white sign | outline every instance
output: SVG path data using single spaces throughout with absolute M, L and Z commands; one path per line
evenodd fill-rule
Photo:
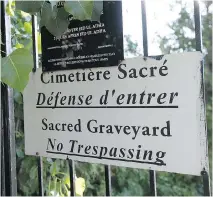
M 44 73 L 39 68 L 35 73 L 31 73 L 29 82 L 24 92 L 25 153 L 29 155 L 37 155 L 48 157 L 65 159 L 69 158 L 75 160 L 89 162 L 156 170 L 196 175 L 200 175 L 203 168 L 207 168 L 206 136 L 201 69 L 202 54 L 198 52 L 188 52 L 188 53 L 165 55 L 161 60 L 139 57 L 125 60 L 116 67 L 111 67 L 73 70 Z

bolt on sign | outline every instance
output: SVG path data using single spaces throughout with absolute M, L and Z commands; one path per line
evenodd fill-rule
M 123 60 L 123 39 L 122 16 L 122 5 L 121 1 L 83 1 L 79 2 L 72 1 L 68 2 L 58 2 L 57 9 L 58 9 L 57 16 L 61 23 L 68 26 L 67 30 L 61 36 L 53 36 L 44 25 L 41 29 L 42 49 L 42 67 L 43 71 L 63 70 L 68 69 L 85 68 L 109 66 L 114 66 L 118 64 L 120 60 Z M 78 14 L 82 12 L 87 14 L 87 20 L 82 20 L 75 18 L 75 14 Z M 75 9 L 71 10 L 72 15 L 67 12 L 67 4 L 75 7 Z
M 117 67 L 103 67 L 88 69 L 79 69 L 45 73 L 40 69 L 30 75 L 29 82 L 24 92 L 25 151 L 27 155 L 37 155 L 54 158 L 69 159 L 86 162 L 96 163 L 172 172 L 195 175 L 199 175 L 203 168 L 208 169 L 207 160 L 206 135 L 201 64 L 203 56 L 200 52 L 189 52 L 185 53 L 165 55 L 160 59 L 138 57 L 124 60 Z

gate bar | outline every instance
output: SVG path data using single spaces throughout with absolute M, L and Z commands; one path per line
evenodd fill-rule
M 5 195 L 8 196 L 17 196 L 17 190 L 16 167 L 16 161 L 15 138 L 15 131 L 14 110 L 13 89 L 8 86 L 4 83 L 2 90 L 3 96 L 2 94 L 4 104 L 2 105 L 3 111 L 3 125 L 4 127 L 2 132 L 4 132 L 4 140 L 3 138 L 4 142 L 3 141 L 4 147 L 3 146 L 4 153 L 4 157 L 2 163 L 4 166 L 4 171 L 3 171 L 5 179 L 2 181 L 5 181 Z M 10 18 L 5 12 L 8 1 L 9 0 L 3 0 L 5 1 L 1 1 L 1 24 L 2 42 L 5 44 L 1 46 L 1 48 L 3 57 L 10 54 L 12 52 L 11 43 L 11 23 Z
M 110 165 L 106 165 L 104 166 L 105 170 L 105 182 L 106 192 L 106 196 L 111 196 L 112 189 L 111 186 L 111 169 Z
M 38 53 L 37 36 L 37 17 L 34 15 L 32 15 L 32 33 L 33 49 L 33 67 L 32 71 L 35 72 L 36 72 L 36 68 L 40 67 L 39 66 L 38 59 Z M 39 196 L 44 196 L 43 178 L 43 164 L 42 157 L 39 156 L 39 153 L 37 153 L 39 157 L 38 157 L 37 161 L 38 169 L 38 173 L 39 189 Z
M 144 57 L 148 57 L 148 40 L 147 27 L 146 10 L 145 0 L 142 0 L 141 3 L 142 20 L 142 24 L 143 46 L 143 52 Z M 150 195 L 153 196 L 157 196 L 156 185 L 156 175 L 155 171 L 151 170 L 149 170 L 149 177 L 150 191 Z
M 69 169 L 70 177 L 70 195 L 71 197 L 75 196 L 75 179 L 74 181 L 75 177 L 75 175 L 74 171 L 75 173 L 75 168 L 74 161 L 69 159 L 68 160 Z
M 201 16 L 199 2 L 198 0 L 194 0 L 194 13 L 195 29 L 195 33 L 196 47 L 196 51 L 198 51 L 202 52 L 203 48 L 202 37 L 201 18 Z M 205 168 L 201 173 L 203 181 L 203 188 L 204 196 L 210 196 L 210 178 Z M 204 61 L 201 62 L 202 66 L 201 68 L 202 78 L 202 85 L 203 87 L 202 96 L 205 102 L 205 91 L 204 74 Z M 204 110 L 206 110 L 206 105 L 204 101 Z M 206 116 L 206 111 L 204 111 L 204 115 Z M 207 125 L 204 126 L 207 128 Z

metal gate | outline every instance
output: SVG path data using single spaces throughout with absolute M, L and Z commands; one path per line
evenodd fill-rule
M 0 170 L 1 184 L 0 183 L 1 190 L 1 195 L 13 196 L 17 196 L 16 161 L 15 144 L 14 111 L 13 94 L 13 90 L 5 84 L 1 84 L 1 127 L 0 143 L 1 147 L 1 161 L 0 165 L 1 171 Z M 1 49 L 2 57 L 10 53 L 11 51 L 10 19 L 5 12 L 6 6 L 6 1 L 1 1 L 1 8 L 2 42 L 6 44 L 1 45 Z M 202 40 L 201 21 L 201 17 L 199 5 L 198 1 L 194 1 L 194 13 L 195 27 L 196 51 L 202 51 Z M 143 45 L 143 55 L 148 57 L 148 38 L 147 29 L 146 10 L 145 1 L 141 1 L 142 19 Z M 36 33 L 37 21 L 36 16 L 32 15 L 32 31 L 33 45 L 34 67 L 34 72 L 38 64 L 38 56 L 36 42 Z M 42 159 L 41 157 L 37 157 L 39 188 L 39 195 L 42 196 L 44 195 L 43 179 L 43 172 Z M 74 179 L 75 169 L 75 162 L 71 160 L 68 160 L 70 176 L 70 192 L 71 196 L 75 195 Z M 111 170 L 109 165 L 105 165 L 105 174 L 106 196 L 111 196 L 112 189 L 111 188 Z M 155 171 L 151 170 L 149 172 L 149 184 L 150 196 L 157 196 L 156 187 L 156 178 Z M 207 172 L 203 170 L 201 177 L 203 180 L 204 196 L 210 196 L 209 176 Z

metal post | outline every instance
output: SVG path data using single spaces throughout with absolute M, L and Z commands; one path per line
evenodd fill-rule
M 39 188 L 39 196 L 44 196 L 43 180 L 43 164 L 42 157 L 39 157 L 37 161 L 38 169 L 38 174 Z
M 68 160 L 69 167 L 70 179 L 70 196 L 75 196 L 75 181 L 74 183 L 75 176 L 75 172 L 74 174 L 75 170 L 74 161 L 69 159 Z
M 196 45 L 196 49 L 197 51 L 201 51 L 202 53 L 202 47 L 203 49 L 202 42 L 202 37 L 201 22 L 201 17 L 199 4 L 200 3 L 196 0 L 194 2 L 194 13 L 195 29 L 195 33 Z
M 37 39 L 37 17 L 34 15 L 32 15 L 32 33 L 33 49 L 33 59 L 34 63 L 33 66 L 33 70 L 31 71 L 36 72 L 36 68 L 40 67 L 38 65 L 38 56 Z M 39 189 L 39 196 L 44 196 L 43 179 L 43 164 L 42 157 L 39 156 L 37 160 L 38 169 L 38 173 Z
M 106 192 L 106 196 L 111 196 L 111 190 L 112 192 L 111 185 L 111 167 L 109 165 L 105 165 L 105 182 Z
M 203 186 L 204 192 L 204 196 L 210 196 L 210 191 L 209 180 L 209 176 L 207 172 L 208 171 L 203 170 L 201 173 L 203 180 Z
M 143 41 L 143 53 L 145 54 L 143 54 L 146 58 L 148 55 L 148 43 L 147 28 L 146 11 L 146 9 L 145 0 L 142 0 L 141 3 L 142 20 L 142 25 Z M 156 186 L 156 175 L 155 171 L 151 170 L 149 170 L 149 176 L 150 180 L 149 178 L 150 190 L 150 194 L 151 196 L 155 196 L 157 195 Z
M 6 190 L 5 179 L 5 161 L 4 163 L 5 159 L 4 152 L 5 152 L 4 149 L 4 137 L 5 139 L 4 135 L 5 131 L 3 112 L 4 113 L 3 107 L 4 105 L 3 99 L 4 100 L 3 96 L 4 92 L 4 85 L 1 84 L 1 170 L 0 168 L 1 172 L 1 178 L 0 176 L 1 182 L 1 191 L 0 189 L 1 193 L 1 196 L 5 196 L 6 195 L 6 191 L 4 190 Z
M 194 0 L 194 13 L 195 29 L 195 33 L 196 47 L 196 51 L 198 51 L 202 52 L 203 46 L 202 41 L 202 37 L 201 20 L 201 16 L 200 12 L 199 1 L 198 0 Z M 201 173 L 203 181 L 204 196 L 210 196 L 210 178 L 206 169 L 204 169 Z M 205 91 L 204 74 L 204 61 L 202 61 L 201 74 L 202 72 L 202 86 L 203 86 L 202 90 L 203 90 L 201 93 L 204 101 L 205 101 Z M 204 114 L 206 117 L 206 110 L 205 112 L 206 107 L 205 102 L 204 103 Z M 207 124 L 206 127 L 207 129 Z
M 3 129 L 4 145 L 3 149 L 4 151 L 4 155 L 3 159 L 4 171 L 1 173 L 4 173 L 4 179 L 5 193 L 3 194 L 10 196 L 17 196 L 17 191 L 16 168 L 16 162 L 15 139 L 15 129 L 14 112 L 13 89 L 7 86 L 8 85 L 3 85 L 2 88 L 2 94 L 1 98 L 3 99 L 2 111 L 3 121 Z M 2 41 L 4 44 L 1 49 L 3 52 L 2 56 L 5 56 L 11 53 L 12 49 L 11 48 L 11 29 L 10 18 L 5 12 L 8 1 L 4 0 L 6 1 L 1 1 L 1 25 Z

